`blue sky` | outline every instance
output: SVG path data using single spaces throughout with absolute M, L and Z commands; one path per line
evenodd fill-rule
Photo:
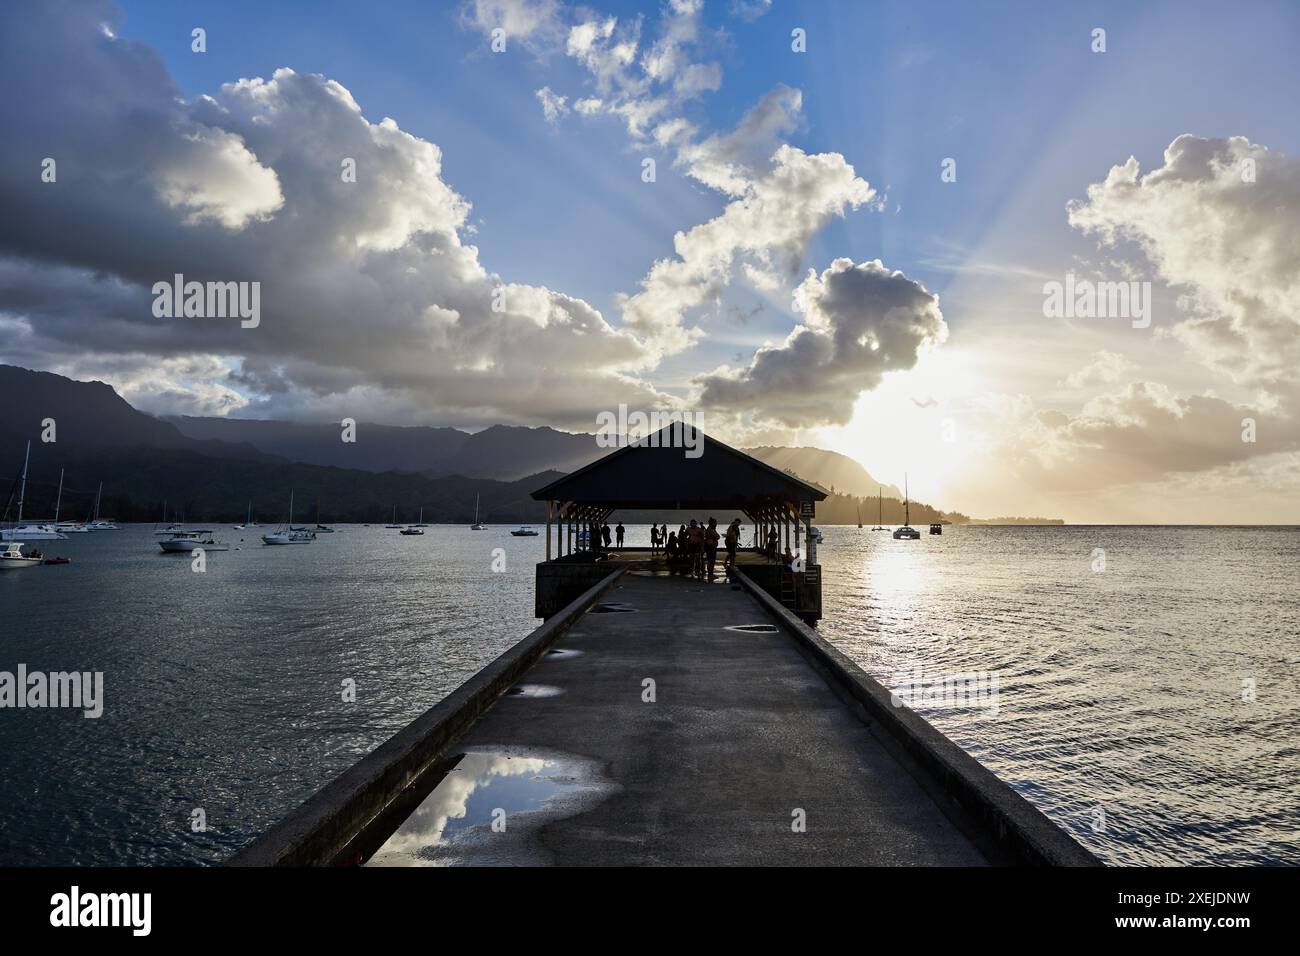
M 1293 153 L 1300 151 L 1293 96 L 1300 87 L 1300 7 L 1285 2 L 1248 4 L 1231 12 L 1214 3 L 944 3 L 782 2 L 751 24 L 732 16 L 725 1 L 706 6 L 705 22 L 728 35 L 715 45 L 725 73 L 721 89 L 690 105 L 689 113 L 713 131 L 730 128 L 770 87 L 782 82 L 803 91 L 805 120 L 792 141 L 809 151 L 838 151 L 891 201 L 886 214 L 860 213 L 830 223 L 808 249 L 808 262 L 881 257 L 942 295 L 966 252 L 1043 267 L 1080 242 L 1065 223 L 1064 203 L 1132 153 L 1149 169 L 1178 132 L 1215 136 L 1242 134 Z M 533 92 L 541 85 L 580 92 L 584 71 L 560 54 L 538 57 L 519 46 L 500 57 L 486 53 L 486 39 L 462 24 L 461 6 L 451 3 L 171 3 L 125 0 L 125 35 L 155 48 L 186 96 L 209 92 L 235 77 L 268 76 L 281 65 L 340 80 L 372 120 L 391 115 L 404 128 L 443 147 L 446 180 L 472 203 L 485 265 L 521 281 L 550 284 L 610 311 L 614 293 L 634 290 L 650 261 L 671 254 L 673 233 L 718 213 L 724 201 L 677 170 L 663 169 L 653 189 L 640 182 L 639 158 L 663 152 L 635 147 L 615 120 L 571 121 L 556 129 L 545 123 Z M 790 315 L 769 315 L 717 338 L 752 340 L 788 332 Z M 595 5 L 603 13 L 655 21 L 661 3 L 608 2 Z M 202 24 L 210 36 L 207 55 L 190 52 L 189 32 Z M 796 25 L 809 31 L 808 53 L 791 54 L 789 32 Z M 941 183 L 937 170 L 945 156 L 958 159 L 958 182 Z M 1091 53 L 1091 29 L 1107 29 L 1107 53 Z M 993 224 L 1003 226 L 993 249 L 982 245 Z M 757 300 L 741 292 L 734 297 L 746 312 Z M 945 308 L 950 325 L 963 317 Z
M 735 0 L 287 3 L 52 0 L 32 11 L 0 13 L 0 77 L 17 91 L 0 118 L 17 147 L 0 165 L 9 223 L 0 227 L 0 325 L 12 331 L 0 359 L 108 381 L 147 411 L 462 425 L 504 421 L 591 430 L 596 412 L 618 404 L 703 410 L 724 439 L 823 445 L 853 456 L 894 484 L 907 468 L 919 494 L 974 513 L 1037 511 L 1083 520 L 1116 520 L 1216 512 L 1224 498 L 1251 504 L 1236 520 L 1300 518 L 1292 475 L 1300 447 L 1297 330 L 1300 208 L 1299 7 L 1291 3 L 892 3 Z M 146 311 L 151 280 L 183 269 L 262 281 L 268 317 L 256 334 L 179 323 L 161 328 Z M 1154 324 L 1045 320 L 1044 285 L 1067 275 L 1150 283 Z M 53 153 L 72 171 L 58 190 L 31 189 L 30 169 Z M 338 186 L 339 156 L 357 153 L 363 173 L 354 190 Z M 1238 424 L 1249 416 L 1265 421 L 1258 446 L 1243 447 Z M 491 52 L 489 30 L 510 23 L 505 53 Z M 504 316 L 487 307 L 497 286 L 514 296 Z M 191 51 L 193 28 L 206 30 L 207 52 Z M 806 31 L 807 52 L 791 51 L 793 29 Z M 658 162 L 655 182 L 641 181 L 644 158 Z M 944 159 L 956 160 L 956 181 L 940 179 Z M 1105 53 L 1092 50 L 1094 29 L 1105 29 Z

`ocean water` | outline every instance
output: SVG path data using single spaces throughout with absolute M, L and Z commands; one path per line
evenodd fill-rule
M 74 564 L 0 573 L 0 670 L 103 671 L 105 706 L 98 720 L 67 710 L 0 709 L 0 865 L 210 864 L 222 861 L 537 625 L 532 615 L 532 566 L 544 556 L 545 538 L 513 538 L 505 527 L 482 531 L 435 525 L 419 538 L 376 527 L 348 526 L 305 547 L 264 548 L 253 532 L 216 529 L 236 550 L 208 554 L 206 571 L 196 574 L 187 555 L 162 555 L 148 526 L 40 543 L 46 553 L 71 556 Z M 988 693 L 977 701 L 931 697 L 915 705 L 928 719 L 1109 863 L 1300 863 L 1300 529 L 957 527 L 913 543 L 850 527 L 827 527 L 819 555 L 824 570 L 825 636 L 892 688 L 977 674 Z M 629 544 L 648 543 L 646 528 L 630 528 Z

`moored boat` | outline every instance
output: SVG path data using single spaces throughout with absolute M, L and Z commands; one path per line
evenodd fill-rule
M 42 563 L 43 557 L 38 550 L 29 555 L 23 552 L 24 542 L 13 541 L 4 545 L 0 551 L 0 570 L 13 570 L 37 566 Z

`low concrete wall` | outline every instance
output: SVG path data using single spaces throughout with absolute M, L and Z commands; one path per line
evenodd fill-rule
M 610 573 L 612 565 L 605 561 L 583 560 L 546 562 L 537 564 L 535 575 L 535 617 L 548 619 L 565 609 L 570 603 Z
M 335 864 L 357 836 L 427 769 L 446 755 L 451 744 L 532 667 L 553 642 L 609 588 L 626 569 L 605 567 L 604 577 L 441 701 L 322 789 L 228 862 L 234 866 L 307 866 Z
M 821 619 L 821 566 L 813 565 L 805 572 L 793 575 L 795 612 L 798 617 L 809 624 Z M 755 584 L 779 602 L 781 591 L 781 575 L 786 572 L 783 565 L 774 562 L 769 564 L 757 564 L 745 565 L 745 572 Z
M 933 778 L 942 791 L 1016 859 L 1030 865 L 1073 866 L 1101 866 L 1101 861 L 991 772 L 909 708 L 892 704 L 891 693 L 772 597 L 741 569 L 737 569 L 736 578 L 780 623 L 797 642 L 805 655 L 833 685 L 857 705 Z

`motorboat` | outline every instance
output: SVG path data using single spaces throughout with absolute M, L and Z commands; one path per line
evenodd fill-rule
M 526 525 L 509 533 L 513 536 L 519 537 L 528 536 L 538 536 L 539 532 Z
M 423 535 L 425 531 L 421 528 L 413 525 L 400 530 L 400 535 L 409 536 Z
M 29 555 L 23 552 L 24 542 L 11 541 L 0 549 L 0 570 L 11 570 L 32 567 L 42 564 L 43 557 L 39 551 Z
M 931 523 L 929 527 L 929 534 L 934 535 L 942 535 L 942 524 L 937 522 L 935 523 Z

